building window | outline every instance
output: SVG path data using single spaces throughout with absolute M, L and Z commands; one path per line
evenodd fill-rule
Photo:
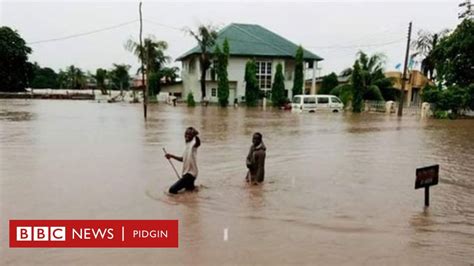
M 259 86 L 260 90 L 271 90 L 272 68 L 272 62 L 270 61 L 258 61 L 257 63 L 256 61 L 257 67 L 257 79 Z
M 211 91 L 211 97 L 217 97 L 217 89 L 216 88 L 212 88 Z

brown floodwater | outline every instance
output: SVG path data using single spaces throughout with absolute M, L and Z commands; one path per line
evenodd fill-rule
M 151 105 L 148 122 L 143 121 L 142 105 L 97 103 L 82 101 L 0 100 L 0 265 L 42 264 L 55 265 L 112 264 L 305 264 L 334 265 L 347 264 L 392 265 L 409 264 L 464 265 L 474 264 L 474 120 L 425 120 L 409 115 L 400 120 L 394 115 L 333 113 L 299 114 L 272 110 L 207 107 L 188 108 L 184 106 Z M 8 249 L 8 223 L 9 219 L 179 219 L 179 249 Z M 181 154 L 184 148 L 183 132 L 187 126 L 195 126 L 201 133 L 202 144 L 198 152 L 200 192 L 169 197 L 164 193 L 177 178 L 163 155 L 162 146 L 172 153 Z M 262 132 L 267 149 L 266 176 L 263 186 L 248 187 L 243 183 L 246 172 L 245 161 L 252 134 L 257 131 Z M 431 207 L 424 209 L 423 190 L 414 190 L 415 168 L 440 163 L 440 184 L 431 189 Z M 224 229 L 229 235 L 224 240 Z

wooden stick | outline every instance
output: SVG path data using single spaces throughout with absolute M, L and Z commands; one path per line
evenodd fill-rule
M 170 159 L 168 159 L 168 160 L 171 165 L 173 169 L 176 174 L 177 178 L 180 179 L 180 177 L 174 165 Z M 166 156 L 167 153 L 164 147 L 163 150 Z

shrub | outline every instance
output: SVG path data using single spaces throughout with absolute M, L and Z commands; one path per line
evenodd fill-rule
M 197 104 L 196 103 L 194 99 L 194 97 L 192 93 L 193 92 L 189 92 L 187 96 L 187 106 L 189 107 L 193 107 Z

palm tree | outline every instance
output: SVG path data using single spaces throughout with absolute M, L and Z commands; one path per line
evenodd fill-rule
M 429 77 L 430 80 L 434 80 L 434 76 L 435 64 L 433 57 L 432 52 L 436 46 L 440 38 L 444 37 L 449 33 L 449 29 L 445 29 L 437 33 L 432 33 L 428 31 L 421 30 L 417 32 L 418 37 L 414 40 L 413 40 L 411 45 L 415 48 L 416 52 L 411 56 L 415 57 L 418 56 L 422 57 L 421 66 L 421 70 L 424 75 Z
M 164 53 L 168 46 L 167 42 L 163 41 L 157 41 L 154 36 L 151 35 L 144 39 L 142 46 L 138 43 L 130 39 L 125 45 L 126 49 L 132 52 L 141 60 L 145 63 L 144 69 L 139 68 L 138 72 L 143 72 L 146 76 L 146 84 L 150 87 L 150 77 L 159 73 L 166 63 L 170 61 L 170 57 L 165 55 Z M 150 94 L 156 94 L 160 89 L 160 82 L 156 82 L 156 85 L 150 89 Z
M 59 85 L 59 88 L 62 89 L 67 88 L 68 84 L 68 80 L 67 73 L 64 71 L 60 69 L 57 77 L 57 81 Z
M 86 82 L 86 78 L 84 73 L 81 69 L 76 67 L 73 64 L 66 69 L 67 85 L 66 87 L 70 89 L 81 89 L 85 87 Z
M 198 27 L 197 31 L 193 31 L 187 28 L 187 32 L 195 38 L 200 48 L 201 53 L 199 58 L 201 74 L 201 80 L 200 78 L 202 100 L 204 100 L 206 96 L 206 83 L 205 79 L 207 70 L 210 68 L 211 64 L 210 54 L 209 51 L 214 45 L 216 41 L 218 35 L 217 28 L 211 25 L 202 25 Z
M 353 104 L 353 112 L 360 112 L 362 108 L 362 100 L 384 100 L 381 91 L 382 89 L 390 87 L 392 83 L 391 79 L 385 77 L 383 70 L 384 60 L 384 56 L 381 54 L 375 54 L 369 57 L 369 56 L 361 51 L 357 55 L 358 57 L 354 63 L 353 68 L 346 69 L 340 74 L 343 76 L 350 76 L 350 84 L 339 85 L 332 90 L 331 93 L 341 96 L 347 100 L 352 100 Z
M 130 79 L 129 73 L 128 72 L 130 68 L 130 65 L 122 64 L 113 64 L 114 68 L 109 72 L 112 83 L 115 87 L 120 89 L 120 94 L 122 97 L 123 93 L 123 89 L 128 89 L 130 85 L 129 83 Z
M 96 73 L 93 77 L 95 78 L 97 84 L 97 88 L 100 90 L 101 90 L 102 95 L 107 95 L 107 89 L 105 85 L 105 80 L 107 76 L 107 70 L 100 68 L 99 67 L 96 71 Z
M 159 74 L 160 79 L 164 79 L 165 83 L 173 83 L 178 78 L 178 74 L 179 68 L 177 67 L 165 67 L 163 68 L 162 68 Z

